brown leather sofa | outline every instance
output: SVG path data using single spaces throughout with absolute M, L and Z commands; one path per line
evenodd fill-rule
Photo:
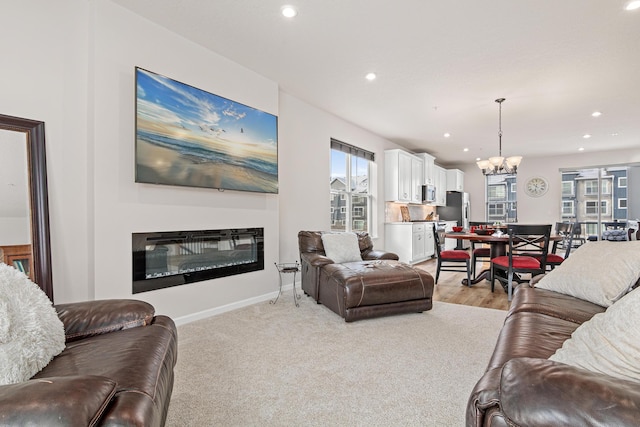
M 298 235 L 301 263 L 302 288 L 305 293 L 343 317 L 348 322 L 368 318 L 396 314 L 427 311 L 432 308 L 432 298 L 434 283 L 433 277 L 427 272 L 399 262 L 397 254 L 373 249 L 373 243 L 367 232 L 356 232 L 362 261 L 351 262 L 339 264 L 326 256 L 323 244 L 321 231 L 300 231 Z
M 583 300 L 547 290 L 535 288 L 523 284 L 517 288 L 493 353 L 486 371 L 473 390 L 467 404 L 466 423 L 467 427 L 476 426 L 637 426 L 640 419 L 640 383 L 620 380 L 603 374 L 594 373 L 571 366 L 547 360 L 580 325 L 606 309 Z
M 56 310 L 65 328 L 66 348 L 30 380 L 22 383 L 0 386 L 0 425 L 112 426 L 164 426 L 173 386 L 175 365 L 177 356 L 177 332 L 174 322 L 167 316 L 155 315 L 153 306 L 145 302 L 133 300 L 102 300 L 56 305 Z

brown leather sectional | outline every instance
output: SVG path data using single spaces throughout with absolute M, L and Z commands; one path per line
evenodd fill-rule
M 145 302 L 133 300 L 102 300 L 68 304 L 55 305 L 56 310 L 65 327 L 66 349 L 30 380 L 22 383 L 0 386 L 0 417 L 2 425 L 135 426 L 164 426 L 174 381 L 174 368 L 177 358 L 177 332 L 174 322 L 168 317 L 154 314 L 154 308 Z
M 397 255 L 389 252 L 374 250 L 372 241 L 368 233 L 363 232 L 357 233 L 360 251 L 363 261 L 338 264 L 326 256 L 322 242 L 322 231 L 300 231 L 298 236 L 301 260 L 302 278 L 302 288 L 305 293 L 343 317 L 347 322 L 379 316 L 426 311 L 432 308 L 432 298 L 434 283 L 433 277 L 427 272 L 399 262 Z
M 468 402 L 465 425 L 470 426 L 638 426 L 640 421 L 640 384 L 621 380 L 602 374 L 594 373 L 567 365 L 547 360 L 579 326 L 598 313 L 604 312 L 605 308 L 580 299 L 546 290 L 534 288 L 523 284 L 516 289 L 512 303 L 486 371 L 473 390 Z

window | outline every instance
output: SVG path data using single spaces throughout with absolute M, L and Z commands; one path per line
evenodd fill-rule
M 569 196 L 573 196 L 574 194 L 574 182 L 572 181 L 563 181 L 562 184 L 562 196 L 568 197 Z
M 585 215 L 598 215 L 598 208 L 597 210 L 598 202 L 596 201 L 585 201 Z M 602 200 L 601 203 L 601 215 L 609 215 L 609 210 L 608 208 L 609 204 L 609 200 Z
M 331 156 L 330 191 L 332 195 L 331 204 L 331 231 L 369 231 L 371 217 L 372 195 L 369 187 L 370 163 L 374 161 L 374 154 L 372 153 L 331 138 Z M 337 194 L 341 197 L 333 197 Z
M 627 177 L 620 177 L 618 180 L 618 188 L 626 188 L 627 186 Z
M 627 209 L 627 199 L 625 198 L 622 198 L 618 199 L 618 209 Z
M 574 209 L 574 201 L 568 200 L 563 200 L 562 203 L 562 216 L 565 217 L 573 217 L 575 216 Z
M 584 186 L 585 191 L 584 194 L 587 195 L 597 195 L 598 191 L 597 180 L 588 180 L 590 181 L 585 181 Z
M 490 200 L 504 200 L 506 197 L 506 188 L 504 184 L 499 184 L 497 185 L 491 185 L 487 188 L 488 198 Z
M 498 221 L 506 223 L 511 222 L 517 222 L 517 190 L 517 184 L 516 175 L 507 174 L 503 175 L 486 175 L 486 221 L 490 222 L 494 222 Z

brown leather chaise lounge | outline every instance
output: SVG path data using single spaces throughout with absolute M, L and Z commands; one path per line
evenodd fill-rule
M 367 232 L 356 233 L 362 261 L 336 263 L 326 255 L 322 239 L 323 231 L 300 231 L 298 235 L 302 273 L 302 288 L 305 293 L 341 316 L 348 322 L 373 317 L 404 313 L 423 312 L 432 308 L 432 298 L 434 283 L 433 277 L 427 272 L 399 262 L 396 254 L 373 249 L 373 243 Z

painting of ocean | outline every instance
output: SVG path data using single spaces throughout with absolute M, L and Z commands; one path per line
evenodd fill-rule
M 278 193 L 277 116 L 207 92 L 140 68 L 136 66 L 136 182 L 169 185 L 201 187 L 267 193 Z

